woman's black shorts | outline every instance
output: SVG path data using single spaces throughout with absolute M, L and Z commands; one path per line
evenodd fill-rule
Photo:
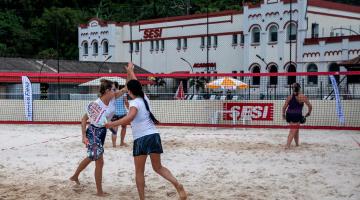
M 157 154 L 163 153 L 163 152 L 160 135 L 158 133 L 154 133 L 154 134 L 147 135 L 139 138 L 134 141 L 133 150 L 133 156 L 145 155 L 149 155 L 151 153 L 159 153 Z
M 303 117 L 301 113 L 286 113 L 286 120 L 289 124 L 290 122 L 294 123 L 299 123 L 301 122 Z

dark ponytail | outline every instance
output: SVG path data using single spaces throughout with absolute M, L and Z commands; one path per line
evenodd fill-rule
M 299 93 L 300 91 L 300 87 L 301 88 L 299 83 L 294 83 L 293 86 L 293 92 L 296 97 Z
M 159 124 L 159 121 L 158 121 L 150 110 L 147 100 L 145 99 L 145 95 L 142 89 L 141 83 L 137 80 L 130 80 L 127 84 L 127 88 L 136 96 L 138 96 L 142 98 L 144 102 L 146 108 L 149 113 L 150 118 L 153 122 L 155 124 Z

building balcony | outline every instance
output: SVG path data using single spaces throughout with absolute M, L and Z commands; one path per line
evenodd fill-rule
M 350 41 L 360 41 L 360 35 L 350 35 L 348 36 L 339 36 L 331 37 L 313 38 L 305 38 L 304 43 L 304 45 L 318 45 L 320 41 L 325 41 L 325 43 L 341 43 L 343 39 L 348 39 Z

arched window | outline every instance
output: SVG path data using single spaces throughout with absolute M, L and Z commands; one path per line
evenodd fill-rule
M 278 83 L 278 77 L 276 76 L 270 76 L 270 85 L 277 85 Z M 271 65 L 269 68 L 269 73 L 277 73 L 278 71 L 277 66 L 275 65 Z
M 292 23 L 290 23 L 287 27 L 287 41 L 292 41 L 297 39 L 297 28 L 296 24 Z
M 252 85 L 260 85 L 260 76 L 253 76 L 252 79 Z M 252 73 L 260 73 L 260 67 L 256 65 L 257 66 L 252 67 Z
M 88 44 L 85 40 L 85 43 L 84 41 L 82 47 L 83 49 L 83 55 L 88 55 Z
M 307 81 L 308 79 L 307 83 L 311 85 L 317 85 L 318 83 L 318 77 L 316 76 L 308 76 Z M 307 72 L 318 72 L 318 69 L 316 64 L 312 63 L 310 64 L 309 64 L 307 68 Z
M 93 54 L 96 55 L 98 54 L 98 42 L 96 41 L 94 41 L 92 45 L 93 50 Z
M 254 27 L 251 32 L 252 39 L 252 43 L 260 43 L 260 28 L 258 27 Z
M 278 29 L 276 25 L 272 25 L 269 29 L 269 42 L 277 42 L 278 40 Z
M 296 76 L 288 76 L 287 79 L 288 85 L 290 85 L 296 82 Z M 288 67 L 287 72 L 296 72 L 296 67 L 292 64 L 291 63 Z
M 329 72 L 339 72 L 340 70 L 340 68 L 338 64 L 336 63 L 331 63 L 329 66 Z M 340 79 L 339 75 L 334 75 L 335 79 L 337 83 L 338 84 L 340 80 Z M 330 77 L 329 79 L 329 84 L 331 84 Z
M 108 41 L 104 40 L 106 41 L 103 41 L 102 47 L 103 49 L 103 54 L 108 54 Z

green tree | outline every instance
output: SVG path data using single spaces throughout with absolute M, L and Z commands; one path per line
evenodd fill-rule
M 191 79 L 190 78 L 189 88 L 193 87 L 195 88 L 195 92 L 197 93 L 202 92 L 205 90 L 205 86 L 207 82 L 205 78 L 206 77 L 195 77 Z
M 78 53 L 77 42 L 78 38 L 77 31 L 78 24 L 85 21 L 85 17 L 80 10 L 76 10 L 68 8 L 53 8 L 49 9 L 46 9 L 43 15 L 39 18 L 33 21 L 32 28 L 32 33 L 38 36 L 46 36 L 38 42 L 40 49 L 47 49 L 51 48 L 56 50 L 60 57 L 65 58 L 73 59 L 77 58 Z

